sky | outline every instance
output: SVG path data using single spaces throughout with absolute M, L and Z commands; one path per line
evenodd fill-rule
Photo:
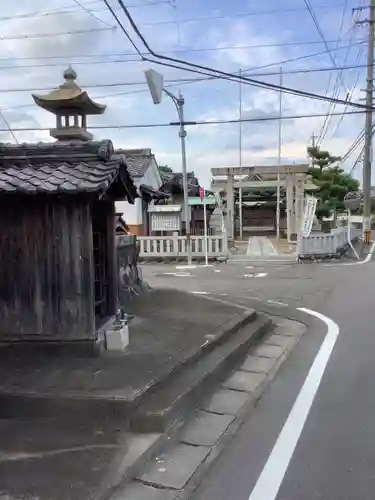
M 48 128 L 54 126 L 55 117 L 34 104 L 31 93 L 44 94 L 63 83 L 62 73 L 70 63 L 78 74 L 77 82 L 95 101 L 108 105 L 105 115 L 89 118 L 89 125 L 108 127 L 92 130 L 96 139 L 110 139 L 118 148 L 151 148 L 159 164 L 181 172 L 181 153 L 177 127 L 120 128 L 126 126 L 177 122 L 177 114 L 172 100 L 165 95 L 160 104 L 154 106 L 145 82 L 144 70 L 152 68 L 164 74 L 166 88 L 175 94 L 182 93 L 185 100 L 185 120 L 190 121 L 236 120 L 241 115 L 244 120 L 279 116 L 279 92 L 230 81 L 216 79 L 172 83 L 167 80 L 202 78 L 199 74 L 142 62 L 102 0 L 2 0 L 0 19 L 0 128 Z M 317 26 L 303 0 L 230 0 L 124 0 L 145 39 L 156 52 L 233 73 L 243 71 L 245 76 L 279 85 L 282 70 L 282 85 L 310 92 L 345 99 L 349 94 L 353 102 L 363 102 L 366 77 L 365 67 L 331 71 L 335 68 L 366 65 L 367 26 L 355 23 L 366 18 L 367 10 L 351 12 L 354 7 L 367 6 L 366 0 L 310 0 Z M 195 125 L 187 128 L 187 168 L 196 174 L 203 186 L 209 187 L 212 167 L 239 166 L 241 159 L 243 166 L 276 164 L 278 160 L 279 120 L 258 122 Z M 352 114 L 347 116 L 314 117 L 281 120 L 281 159 L 282 163 L 307 162 L 306 149 L 314 133 L 320 147 L 338 156 L 344 155 L 363 128 L 364 114 Z M 282 94 L 282 116 L 290 116 L 349 111 L 353 108 L 289 94 Z M 52 141 L 47 131 L 31 130 L 13 133 L 19 142 Z M 144 53 L 145 49 L 130 27 L 116 0 L 110 0 L 111 5 L 139 49 Z M 349 172 L 360 152 L 359 148 L 343 165 Z M 0 131 L 0 142 L 15 142 L 11 132 Z M 361 178 L 361 164 L 353 175 Z

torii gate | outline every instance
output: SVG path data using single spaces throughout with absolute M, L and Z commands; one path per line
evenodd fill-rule
M 233 239 L 235 238 L 235 226 L 234 222 L 235 208 L 235 189 L 244 188 L 260 188 L 264 187 L 273 188 L 277 188 L 278 185 L 286 190 L 287 234 L 289 242 L 297 233 L 301 223 L 303 215 L 305 191 L 312 191 L 318 188 L 310 179 L 308 175 L 309 164 L 289 164 L 287 165 L 263 166 L 241 167 L 217 167 L 211 168 L 213 179 L 211 186 L 212 191 L 225 191 L 225 197 L 227 208 L 227 214 L 226 218 L 228 235 Z M 252 180 L 235 179 L 235 176 L 245 176 L 260 176 Z M 276 177 L 273 179 L 262 180 L 263 175 Z M 226 177 L 223 179 L 215 179 L 215 177 Z

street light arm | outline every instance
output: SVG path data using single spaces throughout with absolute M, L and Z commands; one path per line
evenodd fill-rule
M 175 95 L 164 88 L 163 87 L 163 92 L 169 97 L 171 98 L 175 105 L 181 123 L 181 98 L 177 98 Z

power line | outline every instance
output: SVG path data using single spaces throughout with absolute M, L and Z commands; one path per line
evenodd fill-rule
M 216 15 L 191 18 L 179 20 L 179 23 L 184 23 L 206 22 L 210 20 L 222 20 L 249 17 L 268 15 L 272 15 L 280 13 L 289 13 L 305 11 L 305 8 L 298 8 L 275 9 L 244 12 L 236 14 L 226 15 Z M 54 15 L 64 15 L 74 13 L 76 12 L 76 7 L 71 5 L 45 11 L 39 11 L 27 14 L 23 14 L 11 16 L 0 17 L 0 21 L 6 20 L 10 20 L 15 18 L 42 17 Z M 135 8 L 148 7 L 160 4 L 171 4 L 173 7 L 171 0 L 162 0 L 160 1 L 150 2 L 146 4 L 132 5 L 128 5 L 127 8 Z M 167 20 L 163 21 L 158 21 L 147 23 L 142 23 L 141 26 L 156 26 L 174 24 L 175 20 Z M 91 13 L 103 12 L 108 9 L 98 8 L 87 8 L 86 5 L 93 3 L 98 3 L 100 0 L 93 2 L 88 2 L 84 4 L 85 10 Z M 323 9 L 335 9 L 341 7 L 343 4 L 338 4 L 332 5 L 326 4 L 324 5 L 318 5 L 314 8 Z M 121 9 L 114 9 L 115 11 L 119 11 Z M 75 9 L 73 10 L 66 10 L 68 9 Z
M 108 60 L 108 57 L 125 57 L 138 56 L 142 58 L 148 54 L 147 52 L 140 52 L 136 46 L 131 42 L 137 52 L 128 52 L 113 54 L 100 54 L 94 55 L 82 54 L 70 56 L 50 56 L 28 57 L 0 58 L 0 62 L 7 60 L 16 61 L 20 60 L 59 59 L 68 58 L 72 64 L 85 65 L 94 64 L 128 63 L 135 62 L 139 62 L 139 59 L 132 59 Z M 284 47 L 301 46 L 319 44 L 323 42 L 317 41 L 307 41 L 303 42 L 291 42 L 267 44 L 232 46 L 198 48 L 194 49 L 179 49 L 164 51 L 160 54 L 189 53 L 214 52 L 218 51 L 239 50 L 247 49 L 247 50 L 263 48 Z M 73 35 L 85 33 L 90 33 L 96 31 L 109 31 L 117 28 L 105 23 L 109 28 L 94 28 L 87 30 L 80 30 L 72 32 L 20 35 L 8 37 L 0 37 L 0 40 L 13 40 L 31 38 L 38 38 L 67 35 Z M 59 66 L 58 63 L 53 63 L 44 64 L 27 65 L 23 65 L 0 66 L 0 69 L 15 69 L 19 68 L 50 67 Z M 107 59 L 100 61 L 76 61 L 72 62 L 71 57 L 76 58 L 104 57 Z M 358 43 L 365 43 L 365 40 L 358 39 Z M 333 43 L 336 41 L 332 40 L 327 43 Z
M 77 12 L 78 6 L 70 5 L 66 5 L 68 6 L 51 9 L 40 11 L 35 11 L 28 13 L 18 14 L 14 14 L 10 16 L 1 16 L 0 21 L 9 21 L 17 19 L 25 19 L 35 17 L 47 17 L 57 15 L 62 15 L 69 14 Z M 136 8 L 147 7 L 162 4 L 171 4 L 170 0 L 156 0 L 148 3 L 135 5 L 128 5 L 128 8 Z M 89 5 L 95 4 L 102 3 L 102 0 L 94 0 L 87 2 L 81 4 L 86 8 Z M 99 12 L 107 10 L 105 7 L 100 9 L 87 9 L 91 12 Z M 71 9 L 70 11 L 66 9 Z
M 19 144 L 19 142 L 16 137 L 13 130 L 12 129 L 9 122 L 7 120 L 4 116 L 2 112 L 0 110 L 0 115 L 2 119 L 7 127 L 7 131 L 11 134 L 16 144 Z
M 76 9 L 76 6 L 69 5 L 69 6 L 62 7 L 40 11 L 35 11 L 28 13 L 14 14 L 10 16 L 1 16 L 0 21 L 11 21 L 17 19 L 25 19 L 35 17 L 46 17 L 52 15 L 60 14 L 66 9 Z M 85 3 L 84 5 L 92 4 L 101 2 L 101 0 L 93 0 L 95 1 Z
M 145 3 L 139 4 L 128 5 L 127 8 L 141 8 L 154 6 L 164 4 L 170 4 L 171 6 L 171 0 L 155 0 L 153 1 L 149 1 Z M 105 8 L 95 9 L 91 9 L 93 8 L 89 9 L 95 12 L 104 11 L 108 9 L 104 7 Z M 95 3 L 103 3 L 102 0 L 99 0 Z
M 107 0 L 103 0 L 108 9 L 116 21 L 117 23 L 121 28 L 130 43 L 136 51 L 139 56 L 140 56 L 141 60 L 145 60 L 142 54 L 137 46 L 125 29 L 122 24 L 119 18 L 114 10 L 108 2 Z
M 100 18 L 98 17 L 83 4 L 78 0 L 73 0 L 78 7 L 79 7 L 91 17 L 95 20 L 113 29 L 115 27 L 113 26 L 112 26 Z
M 340 91 L 340 87 L 339 82 L 344 88 L 345 86 L 342 76 L 342 73 L 337 75 L 335 86 L 328 109 L 327 114 L 324 121 L 319 134 L 318 143 L 320 142 L 326 127 L 329 123 L 330 111 L 333 111 L 337 101 L 333 101 L 338 97 Z M 328 51 L 329 49 L 328 44 L 326 40 L 323 32 L 317 19 L 313 8 L 309 0 L 304 0 L 305 5 L 309 12 L 315 26 L 320 36 L 324 43 Z M 346 0 L 340 28 L 339 37 L 340 38 L 345 14 L 347 6 L 347 0 Z M 329 50 L 329 56 L 334 66 L 337 67 L 335 58 Z M 329 79 L 326 90 L 325 96 L 328 96 L 328 92 L 332 76 L 331 72 Z M 348 99 L 348 90 L 347 92 L 346 102 Z
M 122 0 L 117 0 L 124 11 L 133 29 L 148 51 L 156 60 L 143 56 L 143 60 L 164 66 L 187 71 L 204 74 L 210 76 L 214 73 L 221 76 L 221 78 L 237 82 L 242 80 L 245 84 L 267 89 L 277 90 L 277 91 L 314 99 L 332 101 L 325 96 L 301 90 L 260 81 L 231 73 L 218 70 L 202 65 L 196 64 L 182 60 L 161 55 L 152 50 L 152 49 L 140 31 Z M 366 105 L 351 102 L 347 105 L 363 109 L 368 109 Z M 127 37 L 129 36 L 124 26 L 119 22 L 120 27 Z M 346 104 L 346 101 L 339 99 L 335 99 L 336 103 Z M 112 10 L 107 0 L 103 0 L 108 7 Z M 177 66 L 182 63 L 185 66 Z M 178 64 L 171 64 L 171 62 Z M 170 61 L 168 63 L 164 61 Z
M 349 173 L 349 174 L 351 177 L 354 173 L 357 167 L 357 166 L 363 157 L 364 150 L 364 146 L 363 146 L 354 163 Z
M 323 142 L 329 127 L 330 119 L 330 111 L 334 111 L 336 105 L 331 102 L 329 105 L 327 115 L 323 123 L 317 142 L 318 146 Z M 339 82 L 339 75 L 341 75 L 341 81 L 342 79 L 342 71 L 338 74 L 337 74 L 333 92 L 332 97 L 336 97 L 339 95 L 341 88 Z M 340 40 L 341 35 L 346 12 L 348 3 L 348 0 L 345 0 L 345 3 L 341 19 L 338 38 Z M 329 78 L 325 95 L 328 95 L 328 93 L 333 73 L 331 71 Z M 348 56 L 350 52 L 350 46 L 346 52 L 344 61 L 343 65 L 345 65 Z M 354 30 L 350 31 L 353 37 Z M 334 57 L 335 62 L 337 53 Z M 347 99 L 349 99 L 348 94 L 347 95 Z M 339 41 L 336 45 L 338 46 Z
M 287 47 L 301 46 L 314 45 L 319 45 L 325 43 L 316 39 L 311 41 L 305 41 L 283 42 L 265 44 L 249 45 L 238 45 L 215 47 L 188 48 L 184 49 L 177 49 L 160 52 L 162 54 L 185 53 L 220 51 L 228 50 L 255 49 L 264 48 Z M 338 40 L 330 40 L 326 43 L 336 43 Z M 122 55 L 134 55 L 134 53 L 125 53 Z M 357 39 L 357 41 L 365 42 L 365 39 Z M 332 49 L 328 49 L 328 53 L 332 51 Z M 146 52 L 142 55 L 146 55 L 149 53 Z
M 311 4 L 309 0 L 304 0 L 304 2 L 311 16 L 319 34 L 328 52 L 330 58 L 333 65 L 336 66 L 335 60 L 328 45 L 329 41 L 326 41 L 325 37 L 319 23 L 316 17 L 315 13 Z
M 189 121 L 185 123 L 185 126 L 206 125 L 212 125 L 233 124 L 243 122 L 253 123 L 277 121 L 281 119 L 279 116 L 274 116 L 270 117 L 248 118 L 226 120 Z M 95 125 L 87 128 L 95 130 L 106 129 L 117 129 L 140 128 L 161 128 L 179 126 L 179 122 L 171 122 L 169 123 L 139 124 L 127 125 L 122 124 L 108 125 Z M 316 114 L 294 115 L 288 115 L 280 117 L 283 120 L 305 119 L 309 118 L 326 116 L 322 113 L 318 113 Z M 49 131 L 51 128 L 41 127 L 26 127 L 24 128 L 12 128 L 13 132 L 36 131 Z M 363 114 L 365 111 L 352 111 L 344 113 L 350 115 Z M 0 132 L 10 131 L 9 130 L 0 128 Z M 342 115 L 338 111 L 337 115 Z
M 364 144 L 354 163 L 352 168 L 351 169 L 349 174 L 352 175 L 356 169 L 357 166 L 362 159 L 363 161 L 364 149 Z M 375 132 L 375 122 L 373 122 L 372 129 L 372 135 L 374 138 Z
M 247 49 L 247 50 L 263 48 L 288 47 L 300 46 L 317 45 L 324 43 L 318 40 L 313 40 L 311 41 L 302 41 L 271 43 L 267 44 L 235 45 L 216 47 L 189 48 L 168 50 L 160 52 L 160 54 L 190 53 L 213 52 L 219 51 L 240 50 Z M 149 52 L 137 52 L 138 53 L 130 52 L 126 52 L 119 54 L 113 54 L 114 57 L 116 55 L 121 56 L 133 56 L 137 55 L 147 56 Z M 75 55 L 72 57 L 96 57 L 93 55 L 89 55 Z M 34 59 L 39 59 L 54 58 L 54 56 L 50 56 L 46 57 L 39 57 Z M 105 57 L 112 56 L 110 54 L 104 54 L 96 56 Z M 338 40 L 330 40 L 326 43 L 336 43 Z M 367 40 L 361 39 L 355 40 L 363 43 Z M 20 58 L 15 58 L 12 60 L 17 60 Z M 329 49 L 330 53 L 333 49 Z M 40 36 L 45 36 L 42 33 Z M 58 35 L 57 33 L 52 35 Z M 61 56 L 55 56 L 56 58 Z
M 247 74 L 248 72 L 281 64 L 285 64 L 327 53 L 325 51 L 321 51 L 316 53 L 290 58 L 260 66 L 244 69 L 242 74 Z M 170 84 L 165 86 L 169 88 L 179 86 L 174 84 L 184 85 L 206 81 L 220 80 L 220 77 L 208 76 L 209 77 L 204 77 L 173 79 L 166 79 L 165 82 Z M 82 87 L 90 88 L 94 88 L 110 86 L 119 86 L 146 85 L 144 81 L 140 82 L 129 82 L 109 84 L 93 84 L 82 85 Z M 123 92 L 94 96 L 92 97 L 98 99 L 118 96 L 129 95 L 148 91 L 140 89 L 127 92 Z M 36 88 L 12 89 L 12 91 L 8 89 L 0 89 L 0 93 L 4 92 L 16 92 L 49 91 L 53 86 L 51 85 L 50 87 Z M 34 103 L 30 104 L 23 104 L 11 106 L 4 106 L 0 109 L 15 109 L 29 107 L 33 107 Z M 251 73 L 252 76 L 270 76 L 274 74 L 279 74 L 279 72 L 275 73 L 268 72 L 270 73 Z M 313 69 L 300 70 L 305 72 L 313 72 Z M 29 67 L 28 65 L 20 66 L 17 67 Z M 360 45 L 358 42 L 352 45 Z M 285 69 L 283 73 L 289 73 Z M 338 50 L 345 48 L 341 46 Z M 0 70 L 5 68 L 0 66 Z M 33 58 L 24 58 L 27 59 L 35 59 Z M 346 69 L 350 69 L 349 65 Z M 37 67 L 42 65 L 35 65 Z M 321 68 L 322 71 L 326 69 Z
M 354 94 L 356 88 L 359 82 L 360 76 L 361 76 L 361 72 L 359 71 L 357 75 L 357 77 L 353 87 L 347 100 L 351 100 Z M 344 116 L 341 116 L 332 134 L 331 135 L 331 141 L 333 138 L 337 133 L 343 121 Z M 357 59 L 358 60 L 359 60 L 363 52 L 363 48 L 362 46 L 358 52 Z M 345 106 L 344 111 L 348 108 L 346 107 Z M 365 66 L 367 69 L 367 64 Z
M 4 57 L 0 58 L 0 63 L 3 61 L 16 61 L 39 60 L 64 59 L 69 59 L 74 65 L 77 62 L 72 62 L 72 58 L 84 58 L 101 57 L 105 58 L 112 57 L 120 57 L 134 55 L 134 53 L 118 52 L 120 53 L 102 53 L 94 54 L 54 55 L 38 56 Z M 265 65 L 259 66 L 254 69 L 259 69 L 296 61 L 325 54 L 329 51 L 325 50 L 317 52 L 290 58 Z M 367 40 L 361 40 L 351 44 L 350 46 L 355 46 L 364 44 Z M 346 45 L 330 50 L 332 51 L 338 51 L 346 49 L 350 45 Z M 263 46 L 257 46 L 251 45 L 250 48 L 270 47 L 269 45 Z M 237 48 L 241 49 L 245 47 L 236 47 Z M 218 50 L 223 50 L 223 48 L 219 48 Z
M 254 16 L 271 15 L 281 13 L 285 13 L 300 12 L 305 10 L 305 8 L 300 8 L 296 8 L 274 9 L 262 11 L 253 11 L 240 13 L 236 14 L 226 15 L 222 15 L 206 16 L 184 19 L 179 20 L 179 23 L 185 23 L 206 22 L 212 20 L 222 20 Z M 162 25 L 173 24 L 176 22 L 172 20 L 168 20 L 166 21 L 157 21 L 149 23 L 143 23 L 139 26 L 157 26 Z M 339 4 L 335 5 L 326 5 L 316 6 L 316 8 L 320 8 L 322 9 L 326 8 L 328 9 L 341 7 L 343 4 Z
M 78 30 L 73 31 L 45 33 L 36 33 L 20 35 L 0 36 L 0 41 L 13 40 L 24 40 L 40 38 L 44 38 L 71 35 L 85 34 L 90 33 L 104 31 L 108 31 L 116 29 L 115 27 L 105 28 L 94 28 Z
M 289 75 L 293 75 L 325 72 L 334 71 L 351 70 L 361 68 L 366 68 L 367 64 L 357 64 L 338 68 L 327 67 L 319 68 L 303 68 L 295 70 L 284 71 L 283 73 Z M 146 86 L 148 82 L 144 81 L 121 82 L 86 84 L 81 84 L 82 87 L 87 88 L 103 88 L 110 87 L 133 86 Z M 200 77 L 195 78 L 187 78 L 165 79 L 166 83 L 188 83 L 205 82 L 214 78 Z M 16 88 L 11 90 L 7 89 L 0 89 L 0 92 L 27 92 L 39 90 L 46 91 L 51 90 L 52 86 L 48 86 L 46 87 Z M 249 76 L 274 76 L 279 74 L 276 72 L 257 72 L 253 73 L 249 70 L 244 70 L 243 73 Z M 99 62 L 99 61 L 90 62 L 86 61 L 81 63 L 73 63 L 74 66 L 81 64 L 87 65 L 92 64 L 109 64 L 110 61 Z M 47 64 L 48 65 L 21 65 L 17 67 L 18 69 L 27 68 L 47 67 L 51 65 Z M 0 66 L 0 71 L 13 68 L 12 66 Z M 50 66 L 64 66 L 64 63 L 57 63 Z
M 360 74 L 360 70 L 357 75 L 357 78 L 355 83 L 347 97 L 347 100 L 351 100 L 354 94 L 354 92 L 358 84 L 360 78 L 361 72 Z M 345 116 L 341 116 L 331 136 L 331 140 L 335 136 L 341 125 L 344 117 Z M 360 46 L 357 54 L 356 63 L 359 63 L 364 50 L 364 45 Z M 354 20 L 354 26 L 359 19 L 360 15 L 360 8 L 356 12 L 356 17 Z M 350 45 L 346 53 L 345 59 L 343 63 L 343 67 L 344 66 L 351 48 Z M 327 126 L 323 140 L 329 130 Z M 352 41 L 354 31 L 352 27 L 352 35 L 351 39 Z M 347 106 L 344 106 L 344 112 L 347 108 Z M 342 27 L 344 18 L 343 17 L 341 25 Z M 366 69 L 368 66 L 366 63 Z M 360 1 L 363 3 L 363 0 Z M 334 110 L 334 106 L 332 110 Z M 341 32 L 341 26 L 340 29 Z M 336 82 L 337 84 L 337 79 Z
M 343 156 L 341 160 L 342 163 L 345 162 L 356 149 L 361 142 L 364 138 L 364 127 L 363 127 L 357 137 L 353 142 L 346 153 Z
M 198 78 L 191 79 L 166 79 L 165 82 L 166 83 L 165 88 L 173 88 L 194 83 L 198 83 L 204 81 L 211 80 L 214 78 Z M 137 82 L 121 82 L 106 84 L 92 84 L 82 85 L 83 88 L 100 88 L 124 86 L 134 86 L 141 85 L 147 86 L 146 82 L 141 81 Z M 127 95 L 131 95 L 140 93 L 149 92 L 147 88 L 143 89 L 136 89 L 125 92 L 117 92 L 109 94 L 92 95 L 92 98 L 99 99 L 115 97 Z M 45 91 L 50 91 L 53 86 L 48 87 L 39 88 L 21 88 L 10 91 L 7 89 L 0 89 L 0 93 L 5 92 L 22 92 Z M 3 110 L 24 108 L 31 107 L 35 107 L 34 103 L 25 104 L 11 105 L 7 105 L 0 107 Z M 251 76 L 262 75 L 280 74 L 278 73 L 252 73 Z M 329 68 L 319 68 L 315 71 L 329 70 Z M 313 72 L 314 70 L 308 70 L 305 72 Z M 349 70 L 352 67 L 348 67 Z M 294 73 L 292 70 L 290 73 Z

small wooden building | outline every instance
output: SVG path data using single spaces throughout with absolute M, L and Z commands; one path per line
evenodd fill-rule
M 95 142 L 87 129 L 86 116 L 104 113 L 105 107 L 96 103 L 75 83 L 76 73 L 70 68 L 64 72 L 65 83 L 46 96 L 32 96 L 39 107 L 56 114 L 56 128 L 50 131 L 56 142 L 18 145 L 0 144 L 0 342 L 19 341 L 73 342 L 80 341 L 95 342 L 98 332 L 116 313 L 118 279 L 116 266 L 114 201 L 125 198 L 132 204 L 137 194 L 124 161 L 113 157 L 112 141 Z

